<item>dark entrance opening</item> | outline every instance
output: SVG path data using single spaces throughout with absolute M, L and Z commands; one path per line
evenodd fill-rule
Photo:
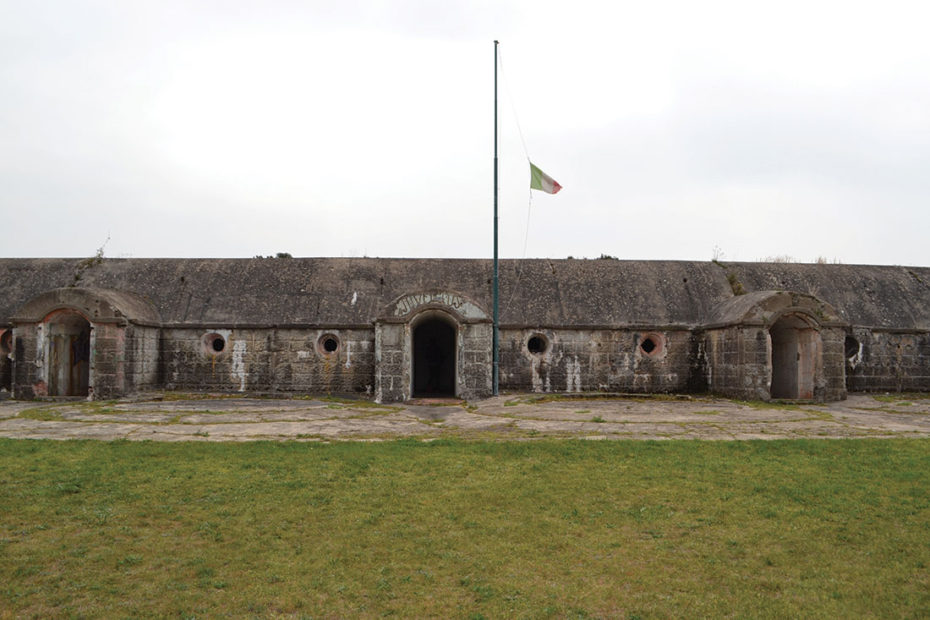
M 772 398 L 783 399 L 812 399 L 814 391 L 814 377 L 819 347 L 819 333 L 803 319 L 797 316 L 789 315 L 778 320 L 770 330 L 772 349 L 771 367 L 772 373 L 770 393 Z
M 415 327 L 413 333 L 413 396 L 455 396 L 455 329 L 447 322 L 439 318 L 428 318 Z
M 77 313 L 65 312 L 49 321 L 48 392 L 50 396 L 89 396 L 90 342 L 91 327 L 89 322 Z
M 12 330 L 5 330 L 0 335 L 0 391 L 12 392 L 12 362 L 10 358 L 13 346 Z

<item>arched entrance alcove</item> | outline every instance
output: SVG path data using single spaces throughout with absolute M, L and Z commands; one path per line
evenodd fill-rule
M 12 391 L 12 369 L 11 356 L 13 349 L 13 333 L 11 329 L 7 329 L 0 333 L 0 391 Z
M 814 399 L 815 375 L 821 348 L 821 335 L 804 316 L 799 314 L 790 314 L 781 317 L 772 325 L 769 331 L 771 339 L 771 381 L 770 394 L 773 399 Z
M 456 327 L 452 321 L 439 312 L 433 312 L 422 317 L 414 324 L 412 334 L 412 393 L 414 397 L 444 396 L 451 397 L 456 396 Z
M 386 307 L 375 322 L 374 347 L 375 376 L 374 393 L 377 402 L 397 402 L 416 397 L 449 396 L 466 399 L 484 396 L 491 392 L 491 349 L 492 337 L 491 320 L 480 306 L 457 292 L 436 290 L 404 294 Z
M 48 333 L 47 338 L 48 348 L 48 395 L 53 396 L 88 396 L 90 381 L 90 350 L 91 326 L 88 320 L 77 312 L 65 310 L 56 313 L 47 319 Z

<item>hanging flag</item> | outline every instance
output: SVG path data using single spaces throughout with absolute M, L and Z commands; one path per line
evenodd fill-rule
M 562 186 L 551 177 L 545 173 L 536 166 L 530 162 L 531 176 L 530 188 L 551 194 L 555 194 L 561 190 Z

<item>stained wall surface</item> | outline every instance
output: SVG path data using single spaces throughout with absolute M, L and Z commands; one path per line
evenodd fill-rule
M 149 389 L 330 393 L 367 396 L 389 401 L 409 399 L 413 391 L 412 327 L 431 313 L 444 315 L 455 332 L 455 394 L 466 399 L 491 393 L 491 264 L 488 260 L 295 258 L 288 259 L 0 259 L 0 332 L 10 331 L 0 362 L 0 377 L 19 398 L 47 395 L 49 315 L 60 310 L 78 312 L 91 324 L 93 349 L 90 361 L 91 397 L 106 397 Z M 797 312 L 809 323 L 816 352 L 799 384 L 811 385 L 815 399 L 842 399 L 848 390 L 930 390 L 930 269 L 914 267 L 655 261 L 526 259 L 500 262 L 500 385 L 503 390 L 665 392 L 707 390 L 747 398 L 771 398 L 773 373 L 785 372 L 772 349 L 772 326 L 787 313 Z

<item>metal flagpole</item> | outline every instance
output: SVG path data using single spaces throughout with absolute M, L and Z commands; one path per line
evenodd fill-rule
M 494 161 L 493 165 L 494 171 L 494 222 L 493 227 L 494 231 L 493 252 L 493 321 L 492 352 L 493 364 L 492 373 L 493 395 L 497 396 L 499 392 L 499 301 L 498 278 L 499 274 L 498 255 L 498 153 L 497 80 L 498 64 L 497 59 L 499 42 L 495 39 L 494 44 Z

